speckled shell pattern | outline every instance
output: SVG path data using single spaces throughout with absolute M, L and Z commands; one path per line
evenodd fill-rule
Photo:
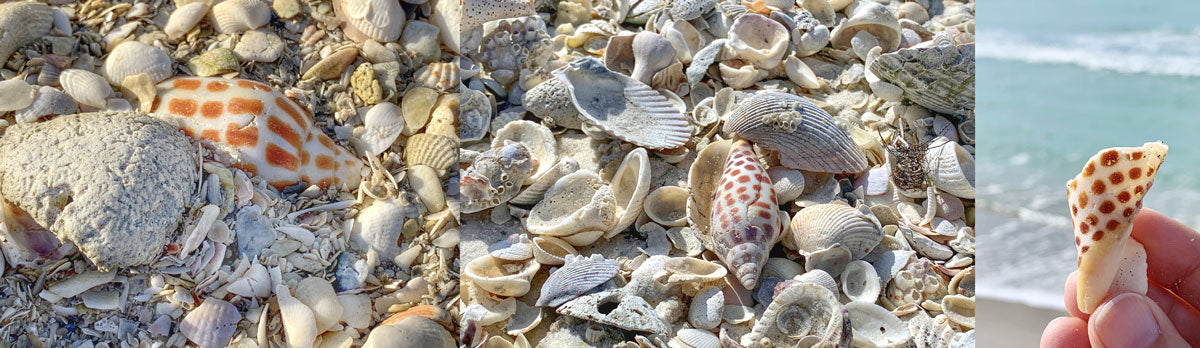
M 779 152 L 781 164 L 789 168 L 828 173 L 856 173 L 866 170 L 868 163 L 865 156 L 845 130 L 838 126 L 832 116 L 804 97 L 776 92 L 759 92 L 740 103 L 731 113 L 723 128 L 724 133 L 734 133 L 759 145 Z
M 874 74 L 904 90 L 906 98 L 933 111 L 955 115 L 969 115 L 974 113 L 974 80 L 975 64 L 974 44 L 953 45 L 949 40 L 942 39 L 937 46 L 905 49 L 881 55 L 868 67 Z
M 1140 147 L 1122 147 L 1106 149 L 1091 157 L 1081 172 L 1067 184 L 1068 201 L 1071 209 L 1078 255 L 1079 276 L 1078 281 L 1079 296 L 1078 301 L 1081 311 L 1089 314 L 1104 297 L 1118 270 L 1125 244 L 1129 240 L 1133 219 L 1140 210 L 1143 198 L 1153 184 L 1153 180 L 1168 151 L 1168 147 L 1161 143 L 1147 143 Z
M 326 187 L 333 185 L 356 186 L 361 178 L 360 169 L 363 163 L 347 150 L 338 145 L 322 132 L 313 128 L 313 121 L 307 110 L 268 85 L 250 80 L 188 77 L 168 80 L 158 84 L 159 94 L 151 113 L 160 118 L 175 121 L 185 134 L 195 139 L 204 141 L 230 153 L 237 162 L 230 164 L 261 178 L 277 188 L 281 188 L 301 182 Z
M 732 144 L 722 177 L 715 192 L 709 231 L 713 242 L 712 249 L 748 290 L 755 288 L 762 268 L 773 245 L 780 240 L 781 232 L 781 223 L 776 196 L 769 177 L 756 155 L 750 142 L 739 138 Z

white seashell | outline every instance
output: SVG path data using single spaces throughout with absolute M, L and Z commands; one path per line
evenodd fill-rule
M 858 173 L 867 169 L 867 161 L 859 147 L 829 114 L 804 97 L 776 92 L 759 92 L 742 101 L 731 113 L 722 130 L 726 133 L 734 133 L 753 142 L 757 145 L 779 151 L 781 163 L 786 167 L 809 171 L 831 173 Z
M 564 265 L 553 272 L 550 275 L 542 285 L 536 304 L 539 307 L 556 307 L 590 292 L 597 287 L 616 276 L 620 265 L 614 260 L 608 260 L 598 254 L 594 254 L 590 257 L 570 255 L 566 256 Z
M 695 27 L 689 22 L 685 20 L 676 20 L 674 21 L 668 21 L 663 29 L 661 34 L 670 42 L 674 49 L 678 61 L 684 64 L 689 64 L 692 60 L 693 55 L 700 51 L 706 44 L 705 39 Z M 705 0 L 699 0 L 691 2 L 702 2 Z
M 401 341 L 406 346 L 429 348 L 452 348 L 456 346 L 453 336 L 440 324 L 435 321 L 419 316 L 407 317 L 396 324 L 378 326 L 370 332 L 362 348 L 376 348 L 395 347 Z
M 577 255 L 578 251 L 572 246 L 564 240 L 555 237 L 547 236 L 539 236 L 532 239 L 532 253 L 534 258 L 540 263 L 546 265 L 564 265 L 567 255 Z
M 442 211 L 446 206 L 446 196 L 441 184 L 439 177 L 434 169 L 424 165 L 412 165 L 407 169 L 409 186 L 413 189 L 423 204 L 427 212 L 434 213 Z
M 418 217 L 421 212 L 419 206 L 405 199 L 387 199 L 376 201 L 359 212 L 355 220 L 354 233 L 352 233 L 352 240 L 360 248 L 377 254 L 381 260 L 391 260 L 403 251 L 398 245 L 397 241 L 401 239 L 403 227 L 405 220 Z
M 343 29 L 348 37 L 357 42 L 362 42 L 372 39 L 379 42 L 393 42 L 399 38 L 405 26 L 406 14 L 398 1 L 394 0 L 334 0 L 334 7 L 337 16 L 347 22 Z
M 391 146 L 404 128 L 404 120 L 399 107 L 392 103 L 388 102 L 383 102 L 373 106 L 367 110 L 363 118 L 364 128 L 364 132 L 361 136 L 366 152 L 373 155 L 378 155 Z
M 291 295 L 287 287 L 283 283 L 275 286 L 275 291 L 282 321 L 287 344 L 292 347 L 296 347 L 311 348 L 318 333 L 316 321 L 313 313 L 311 309 L 299 300 Z
M 688 322 L 694 327 L 706 330 L 711 330 L 717 327 L 721 322 L 724 312 L 725 302 L 724 295 L 720 288 L 710 286 L 699 291 L 693 298 L 689 308 Z
M 224 347 L 228 345 L 237 328 L 237 324 L 243 317 L 236 307 L 228 302 L 214 298 L 206 298 L 202 304 L 187 314 L 179 324 L 179 331 L 192 342 L 201 347 Z
M 9 79 L 0 81 L 0 112 L 4 112 L 24 109 L 32 105 L 36 98 L 37 90 L 22 79 Z
M 246 31 L 237 42 L 234 48 L 234 53 L 239 60 L 243 61 L 268 63 L 276 61 L 283 52 L 285 46 L 281 38 L 273 32 L 265 29 Z
M 4 28 L 0 32 L 0 61 L 7 62 L 11 55 L 20 47 L 46 36 L 51 30 L 54 24 L 56 10 L 45 4 L 32 1 L 14 1 L 0 4 L 0 28 Z
M 682 146 L 691 136 L 691 127 L 683 113 L 668 99 L 645 84 L 624 75 L 608 70 L 600 61 L 593 58 L 582 58 L 556 71 L 554 75 L 565 84 L 573 102 L 585 120 L 617 138 L 651 149 L 667 149 Z
M 487 135 L 493 116 L 493 101 L 483 92 L 468 88 L 460 90 L 459 127 L 459 133 L 460 141 L 465 142 L 471 142 L 480 140 Z
M 870 216 L 843 204 L 831 203 L 816 205 L 803 209 L 792 218 L 789 232 L 784 242 L 800 252 L 807 254 L 812 253 L 834 246 L 840 245 L 850 252 L 852 260 L 860 259 L 877 246 L 882 239 L 883 235 L 882 229 L 872 220 Z
M 787 202 L 791 202 L 800 197 L 804 190 L 805 186 L 804 175 L 800 170 L 792 169 L 781 166 L 776 166 L 768 169 L 767 173 L 773 184 L 773 188 L 777 194 L 778 202 L 782 204 Z
M 322 332 L 327 331 L 342 320 L 343 308 L 337 297 L 331 284 L 323 278 L 317 277 L 309 277 L 302 280 L 296 285 L 295 294 L 295 298 L 306 305 L 311 309 L 316 322 L 317 332 Z
M 677 345 L 672 345 L 672 347 L 688 348 L 718 348 L 722 347 L 720 338 L 712 333 L 708 331 L 697 329 L 680 329 L 672 340 L 672 343 L 677 342 Z
M 804 273 L 804 268 L 798 263 L 787 258 L 771 257 L 764 264 L 761 276 L 762 278 L 773 277 L 784 280 L 791 279 Z
M 479 288 L 490 293 L 502 296 L 521 296 L 529 291 L 531 279 L 540 267 L 539 263 L 533 259 L 522 261 L 509 261 L 496 258 L 489 255 L 477 258 L 469 262 L 464 269 L 463 275 Z
M 61 298 L 70 298 L 78 295 L 94 287 L 113 281 L 116 272 L 108 272 L 88 271 L 57 282 L 48 286 L 46 290 Z
M 732 60 L 721 61 L 718 65 L 722 80 L 731 88 L 738 89 L 745 89 L 766 78 L 769 74 L 768 70 L 760 69 L 745 61 L 738 59 L 730 59 Z
M 648 217 L 661 225 L 674 227 L 686 225 L 687 212 L 686 206 L 689 194 L 686 189 L 676 186 L 664 186 L 655 190 L 648 195 L 645 200 L 645 212 Z
M 557 308 L 556 313 L 616 327 L 626 330 L 662 334 L 667 334 L 667 327 L 657 315 L 653 307 L 640 297 L 628 294 L 620 290 L 610 290 L 594 294 L 583 296 L 569 302 Z
M 941 304 L 942 309 L 950 321 L 971 329 L 975 328 L 975 307 L 976 305 L 974 297 L 968 297 L 960 295 L 948 295 L 943 298 Z
M 60 83 L 66 93 L 79 103 L 99 109 L 103 109 L 107 104 L 107 100 L 113 93 L 112 89 L 103 77 L 92 72 L 79 69 L 68 69 L 61 72 L 60 77 Z
M 853 301 L 859 301 L 869 303 L 876 303 L 881 292 L 881 283 L 875 269 L 870 263 L 861 260 L 857 260 L 850 263 L 840 275 L 842 287 L 842 292 Z
M 538 327 L 543 318 L 543 312 L 542 308 L 528 305 L 523 302 L 517 301 L 517 309 L 508 322 L 506 328 L 508 335 L 519 336 L 518 343 L 524 338 L 523 333 L 528 332 Z M 527 344 L 525 347 L 529 347 Z
M 861 346 L 887 348 L 900 347 L 909 342 L 911 335 L 906 324 L 899 319 L 896 315 L 876 304 L 865 302 L 853 301 L 845 305 L 853 332 L 852 338 L 855 346 Z
M 837 284 L 837 282 L 830 273 L 819 269 L 815 269 L 791 278 L 794 280 L 801 282 L 806 282 L 819 285 L 827 289 L 836 294 L 839 290 Z
M 926 153 L 925 161 L 930 173 L 930 180 L 934 186 L 941 190 L 962 198 L 975 199 L 975 165 L 974 156 L 960 145 L 943 137 L 939 137 L 933 141 Z
M 687 77 L 688 83 L 694 85 L 699 83 L 701 79 L 705 76 L 709 67 L 715 62 L 719 60 L 723 60 L 729 56 L 726 47 L 728 39 L 716 39 L 693 54 L 691 62 L 686 71 L 685 76 Z
M 658 34 L 648 31 L 641 31 L 636 34 L 631 43 L 631 50 L 634 60 L 634 66 L 630 75 L 633 79 L 646 84 L 651 84 L 651 80 L 654 75 L 674 63 L 674 58 L 676 54 L 675 50 L 670 41 Z
M 808 65 L 799 59 L 793 56 L 789 56 L 785 61 L 785 71 L 790 81 L 801 87 L 808 89 L 820 89 L 823 83 L 821 79 L 817 77 Z
M 651 178 L 649 161 L 647 151 L 643 148 L 636 148 L 627 154 L 614 175 L 610 184 L 615 200 L 618 219 L 614 227 L 606 234 L 606 238 L 610 238 L 623 231 L 627 228 L 642 214 L 644 201 L 648 193 Z
M 528 179 L 518 185 L 532 184 L 534 178 L 540 177 L 549 171 L 558 160 L 556 141 L 549 128 L 540 124 L 523 120 L 517 120 L 509 123 L 495 133 L 491 143 L 492 148 L 498 148 L 502 146 L 508 141 L 522 143 L 529 151 L 536 164 L 536 169 Z
M 166 53 L 156 47 L 150 46 L 140 42 L 131 40 L 120 44 L 110 52 L 102 67 L 104 75 L 112 85 L 121 85 L 127 77 L 140 74 L 147 74 L 153 82 L 157 83 L 173 76 L 172 60 Z
M 163 28 L 169 39 L 176 40 L 184 36 L 202 20 L 209 11 L 210 7 L 207 2 L 198 1 L 179 6 L 176 10 L 172 12 Z
M 868 32 L 878 43 L 884 53 L 895 51 L 900 46 L 901 29 L 898 21 L 894 14 L 884 5 L 872 2 L 855 2 L 859 4 L 848 10 L 849 18 L 835 27 L 832 33 L 831 42 L 833 47 L 839 49 L 852 48 L 851 40 L 860 32 Z
M 448 91 L 454 88 L 460 84 L 458 73 L 458 63 L 433 63 L 424 66 L 417 70 L 414 76 L 416 81 L 420 81 L 423 86 L 433 89 L 443 91 Z
M 810 283 L 796 283 L 778 292 L 771 303 L 754 324 L 752 331 L 741 337 L 741 345 L 751 347 L 769 347 L 786 345 L 798 338 L 823 346 L 847 346 L 852 337 L 843 329 L 849 325 L 849 320 L 835 294 L 822 286 Z
M 536 234 L 563 237 L 586 231 L 609 231 L 618 221 L 616 200 L 611 188 L 603 183 L 598 175 L 588 170 L 581 170 L 562 177 L 547 191 L 543 200 L 531 209 L 525 223 L 527 231 Z
M 522 105 L 532 114 L 553 125 L 574 129 L 579 129 L 582 125 L 582 119 L 571 98 L 571 93 L 562 80 L 554 78 L 543 81 L 532 88 L 523 96 Z
M 225 0 L 213 6 L 210 12 L 211 23 L 216 31 L 225 34 L 235 34 L 261 27 L 269 22 L 272 13 L 266 2 L 255 0 Z
M 571 157 L 561 157 L 556 164 L 540 176 L 534 178 L 532 183 L 509 201 L 512 204 L 524 205 L 535 204 L 543 198 L 546 191 L 559 179 L 569 174 L 579 170 L 579 163 Z
M 241 277 L 231 282 L 226 288 L 229 292 L 242 297 L 258 297 L 260 298 L 269 296 L 271 292 L 271 283 L 270 276 L 266 268 L 259 264 L 255 263 L 250 266 L 242 275 Z
M 120 303 L 119 292 L 115 291 L 105 291 L 91 290 L 81 294 L 79 296 L 85 306 L 91 309 L 100 310 L 114 310 L 119 308 Z
M 778 66 L 787 50 L 790 33 L 782 24 L 763 15 L 749 13 L 737 18 L 729 32 L 729 40 L 726 44 L 736 57 L 746 61 L 758 68 L 766 70 L 773 69 Z
M 950 295 L 961 295 L 969 297 L 975 297 L 975 267 L 971 266 L 966 269 L 959 272 L 952 278 L 948 286 Z

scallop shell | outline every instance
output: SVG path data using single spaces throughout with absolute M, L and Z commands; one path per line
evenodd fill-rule
M 460 95 L 460 110 L 459 119 L 460 123 L 459 132 L 460 141 L 465 142 L 477 141 L 483 138 L 487 134 L 493 114 L 493 110 L 492 101 L 482 92 L 471 89 L 463 89 Z
M 463 173 L 460 182 L 460 195 L 465 199 L 462 206 L 462 213 L 471 213 L 494 207 L 509 200 L 517 195 L 521 186 L 533 172 L 538 164 L 524 144 L 508 141 L 505 145 L 493 148 L 479 155 Z
M 748 13 L 737 18 L 729 31 L 729 40 L 726 44 L 735 56 L 761 69 L 768 70 L 773 69 L 780 64 L 788 46 L 790 34 L 787 28 L 778 22 L 760 14 Z
M 267 24 L 271 17 L 271 11 L 266 2 L 255 0 L 225 0 L 213 6 L 210 13 L 214 30 L 224 34 L 234 34 L 258 28 Z
M 390 147 L 401 133 L 404 127 L 404 119 L 402 116 L 400 108 L 394 104 L 389 102 L 383 102 L 373 106 L 367 110 L 363 117 L 364 131 L 361 137 L 365 146 L 364 150 L 368 153 L 374 155 L 378 155 Z M 417 164 L 410 164 L 410 166 Z
M 557 308 L 556 313 L 616 327 L 626 330 L 662 334 L 667 334 L 667 326 L 657 315 L 653 307 L 642 298 L 627 293 L 618 289 L 588 295 L 577 298 Z
M 974 113 L 974 93 L 975 57 L 974 44 L 954 45 L 946 39 L 935 46 L 906 48 L 892 53 L 883 54 L 873 60 L 869 67 L 870 71 L 883 80 L 900 87 L 907 99 L 936 112 L 957 115 L 970 115 Z
M 969 297 L 958 295 L 949 295 L 942 298 L 941 304 L 942 310 L 945 313 L 949 320 L 966 328 L 975 329 L 975 309 L 976 305 L 974 297 Z
M 381 325 L 372 330 L 363 344 L 363 348 L 376 348 L 393 347 L 398 342 L 404 342 L 415 347 L 434 348 L 451 348 L 457 346 L 453 337 L 443 326 L 434 321 L 418 316 L 413 316 L 391 325 Z
M 844 129 L 838 126 L 830 115 L 804 97 L 776 92 L 758 92 L 740 103 L 731 113 L 723 129 L 727 133 L 734 133 L 753 142 L 757 145 L 779 151 L 781 163 L 786 167 L 808 171 L 838 173 L 858 173 L 867 169 L 866 158 Z
M 529 291 L 531 279 L 540 268 L 540 264 L 535 260 L 531 259 L 524 261 L 510 261 L 499 259 L 488 255 L 474 259 L 467 264 L 462 274 L 475 285 L 490 293 L 501 296 L 521 296 Z
M 121 85 L 126 77 L 144 73 L 148 75 L 155 84 L 173 76 L 172 60 L 166 53 L 156 47 L 150 46 L 137 41 L 127 41 L 120 44 L 110 52 L 102 67 L 104 75 L 112 85 Z
M 943 137 L 936 138 L 925 154 L 926 167 L 930 172 L 930 180 L 934 186 L 946 192 L 962 198 L 975 199 L 975 165 L 974 156 L 960 145 Z
M 448 63 L 432 63 L 421 68 L 415 73 L 414 79 L 419 82 L 424 86 L 433 89 L 443 91 L 448 91 L 458 86 L 460 82 L 458 75 L 459 68 L 457 63 L 452 62 Z
M 532 239 L 532 249 L 533 257 L 540 263 L 544 265 L 561 265 L 565 263 L 567 256 L 579 254 L 577 250 L 564 240 L 555 237 L 547 236 L 539 236 Z
M 787 168 L 782 166 L 776 166 L 768 169 L 767 173 L 773 183 L 773 187 L 777 194 L 779 202 L 790 202 L 796 200 L 804 192 L 805 186 L 805 181 L 803 173 L 799 170 Z
M 647 151 L 643 148 L 636 148 L 627 154 L 611 180 L 611 186 L 617 209 L 618 221 L 606 235 L 608 239 L 625 230 L 642 214 L 644 201 L 649 190 L 651 173 Z
M 797 340 L 816 343 L 817 346 L 848 346 L 851 339 L 850 320 L 843 307 L 838 301 L 834 293 L 819 285 L 808 283 L 797 283 L 786 288 L 775 296 L 773 300 L 753 326 L 753 330 L 741 337 L 741 344 L 747 347 L 768 347 L 789 345 Z
M 275 287 L 276 296 L 283 324 L 283 331 L 285 335 L 287 344 L 292 347 L 312 347 L 314 341 L 319 333 L 316 326 L 316 322 L 313 311 L 303 303 L 291 295 L 287 287 L 282 284 L 280 284 Z
M 769 250 L 780 240 L 783 231 L 775 194 L 768 176 L 749 142 L 743 139 L 736 139 L 731 146 L 729 157 L 725 164 L 720 183 L 711 199 L 714 203 L 711 212 L 712 219 L 708 232 L 712 241 L 706 247 L 715 252 L 722 261 L 732 270 L 746 289 L 755 289 L 762 266 L 766 263 Z
M 542 286 L 540 296 L 537 300 L 536 306 L 543 307 L 558 307 L 567 302 L 586 294 L 616 276 L 620 265 L 614 260 L 608 260 L 598 254 L 594 254 L 590 257 L 566 255 L 564 265 L 551 273 Z
M 873 221 L 870 216 L 843 204 L 837 203 L 830 203 L 816 205 L 803 209 L 792 218 L 790 232 L 785 240 L 790 242 L 792 248 L 806 254 L 816 252 L 839 244 L 850 251 L 852 260 L 860 259 L 877 246 L 882 239 L 883 233 L 877 222 Z
M 699 329 L 680 329 L 671 342 L 678 342 L 678 346 L 672 345 L 672 347 L 691 348 L 720 348 L 722 347 L 720 338 L 711 332 Z
M 582 58 L 557 71 L 553 74 L 565 84 L 573 102 L 586 122 L 592 123 L 617 138 L 651 149 L 664 149 L 681 147 L 691 136 L 691 127 L 683 113 L 663 95 L 643 83 L 607 69 L 599 60 L 592 58 Z
M 20 47 L 46 36 L 52 28 L 54 23 L 54 9 L 47 5 L 33 1 L 17 1 L 0 4 L 0 61 L 6 61 Z
M 689 310 L 688 321 L 695 328 L 706 330 L 711 330 L 717 327 L 721 322 L 724 311 L 725 301 L 723 293 L 719 287 L 711 286 L 700 290 L 692 299 Z
M 677 227 L 686 225 L 687 212 L 686 206 L 689 194 L 686 189 L 676 186 L 663 186 L 655 190 L 645 197 L 645 212 L 648 217 L 657 223 L 666 226 Z
M 1154 178 L 1168 151 L 1168 147 L 1160 142 L 1146 143 L 1139 147 L 1122 147 L 1105 149 L 1090 158 L 1081 173 L 1067 183 L 1068 201 L 1070 205 L 1077 244 L 1079 269 L 1077 301 L 1081 313 L 1091 313 L 1107 295 L 1123 264 L 1133 220 L 1141 209 L 1143 197 L 1154 184 Z M 1140 284 L 1146 284 L 1143 277 Z
M 865 261 L 857 260 L 848 264 L 840 275 L 841 279 L 842 291 L 845 295 L 853 301 L 859 301 L 869 303 L 876 303 L 881 292 L 881 286 L 880 279 L 872 265 Z
M 46 86 L 42 86 L 37 89 L 37 93 L 33 100 L 32 104 L 25 108 L 15 112 L 15 120 L 19 123 L 33 122 L 39 118 L 52 115 L 67 115 L 76 113 L 78 110 L 78 106 L 74 100 L 68 95 L 52 87 Z
M 509 201 L 514 204 L 525 205 L 535 204 L 543 198 L 546 191 L 560 178 L 568 174 L 573 173 L 579 170 L 579 163 L 571 157 L 561 157 L 556 164 L 543 174 L 533 179 L 533 183 L 528 186 Z
M 562 177 L 547 191 L 543 200 L 532 208 L 525 223 L 528 231 L 535 234 L 564 237 L 587 231 L 609 231 L 618 221 L 616 200 L 611 189 L 593 171 L 581 170 Z
M 687 214 L 688 224 L 696 228 L 705 242 L 706 248 L 711 246 L 711 236 L 709 232 L 713 199 L 725 164 L 730 152 L 732 140 L 723 140 L 709 144 L 698 153 L 696 159 L 689 168 L 688 186 L 690 195 L 687 205 Z
M 827 289 L 836 294 L 839 290 L 835 278 L 827 272 L 819 269 L 815 269 L 792 278 L 794 281 L 811 283 L 819 285 Z
M 64 91 L 79 103 L 99 109 L 103 109 L 107 104 L 107 100 L 113 93 L 112 89 L 103 77 L 87 70 L 75 69 L 68 69 L 61 72 L 59 81 Z
M 845 305 L 853 332 L 853 342 L 855 346 L 864 346 L 886 348 L 903 347 L 911 338 L 907 325 L 899 319 L 896 315 L 876 304 L 865 302 L 853 301 Z
M 237 329 L 237 324 L 243 317 L 236 307 L 228 302 L 214 298 L 206 298 L 203 303 L 188 313 L 179 324 L 179 331 L 192 342 L 201 347 L 226 347 Z
M 405 160 L 408 165 L 426 165 L 440 172 L 444 172 L 457 162 L 458 148 L 458 144 L 456 140 L 445 136 L 423 133 L 414 135 L 407 140 L 404 151 Z
M 540 124 L 524 120 L 518 120 L 509 123 L 495 133 L 491 143 L 492 148 L 499 148 L 508 141 L 521 143 L 527 148 L 536 164 L 536 170 L 523 182 L 518 182 L 519 186 L 532 183 L 533 179 L 541 176 L 550 171 L 551 167 L 558 159 L 556 140 L 548 127 Z
M 207 2 L 198 1 L 185 4 L 178 7 L 172 12 L 163 28 L 169 39 L 176 40 L 182 37 L 192 30 L 205 16 L 209 12 L 210 6 Z
M 406 15 L 399 1 L 393 0 L 334 0 L 334 7 L 337 16 L 345 21 L 343 29 L 347 36 L 355 41 L 360 42 L 372 39 L 379 42 L 389 42 L 396 41 L 400 36 L 405 26 Z
M 572 100 L 571 93 L 561 79 L 552 78 L 544 81 L 528 91 L 523 98 L 522 105 L 532 114 L 551 124 L 572 129 L 580 129 L 583 123 L 580 113 Z

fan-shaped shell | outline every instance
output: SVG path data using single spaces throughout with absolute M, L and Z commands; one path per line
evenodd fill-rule
M 201 347 L 226 347 L 237 329 L 237 324 L 243 317 L 236 307 L 228 302 L 214 298 L 206 298 L 203 303 L 188 313 L 179 324 L 179 331 L 193 343 Z
M 790 34 L 786 28 L 778 22 L 760 14 L 748 13 L 737 18 L 730 29 L 728 47 L 736 57 L 746 61 L 761 69 L 769 70 L 778 66 L 787 50 Z
M 815 346 L 848 346 L 851 339 L 849 318 L 833 292 L 819 285 L 808 283 L 796 283 L 786 288 L 775 296 L 771 303 L 755 323 L 751 332 L 742 336 L 741 344 L 748 347 L 768 347 L 789 345 L 798 340 L 817 341 Z
M 935 187 L 959 197 L 971 199 L 975 199 L 975 168 L 974 157 L 962 146 L 943 137 L 935 139 L 925 154 L 926 167 L 930 172 L 930 180 Z
M 533 172 L 538 165 L 530 152 L 524 144 L 510 141 L 502 146 L 493 148 L 479 155 L 463 173 L 460 182 L 460 195 L 463 199 L 462 213 L 471 213 L 494 207 L 509 200 L 517 195 L 520 188 Z
M 680 329 L 671 341 L 676 342 L 683 348 L 718 348 L 722 347 L 720 338 L 711 332 L 699 329 Z
M 870 303 L 876 303 L 881 292 L 881 283 L 875 269 L 870 263 L 861 260 L 857 260 L 848 264 L 840 275 L 841 278 L 842 292 L 853 301 L 858 301 Z
M 857 301 L 853 301 L 845 305 L 853 332 L 853 341 L 855 346 L 886 347 L 900 347 L 907 343 L 911 337 L 907 325 L 894 314 L 877 304 Z
M 869 70 L 881 79 L 897 86 L 904 90 L 905 97 L 917 104 L 941 113 L 960 115 L 968 115 L 974 112 L 974 89 L 975 61 L 974 44 L 954 45 L 946 40 L 933 47 L 918 47 L 902 49 L 898 51 L 881 55 L 868 66 Z
M 712 240 L 709 228 L 711 218 L 713 199 L 726 161 L 729 156 L 732 140 L 722 140 L 708 145 L 699 152 L 696 159 L 689 168 L 688 186 L 690 195 L 687 204 L 687 217 L 689 225 L 697 228 L 706 248 L 711 248 Z
M 172 12 L 163 28 L 169 39 L 176 40 L 182 37 L 194 28 L 205 16 L 209 12 L 210 6 L 208 3 L 201 1 L 184 4 L 178 7 Z
M 524 205 L 535 204 L 543 198 L 546 191 L 559 179 L 568 174 L 573 173 L 579 170 L 579 163 L 571 157 L 561 157 L 556 164 L 543 174 L 533 179 L 533 183 L 528 186 L 517 195 L 510 200 L 511 203 Z
M 265 267 L 258 263 L 254 263 L 237 279 L 232 281 L 226 288 L 230 293 L 244 297 L 266 297 L 270 295 L 271 291 L 271 284 L 270 275 Z
M 487 292 L 501 296 L 521 296 L 528 292 L 532 278 L 540 268 L 540 264 L 532 259 L 521 261 L 509 261 L 496 258 L 490 255 L 486 255 L 475 259 L 469 262 L 464 269 L 463 275 L 475 285 Z
M 617 209 L 618 220 L 615 226 L 605 235 L 610 238 L 626 229 L 642 214 L 643 204 L 649 190 L 651 177 L 649 161 L 647 151 L 643 148 L 636 148 L 628 153 L 614 175 L 610 186 L 613 192 Z
M 680 226 L 685 226 L 687 214 L 686 206 L 689 194 L 686 189 L 676 186 L 664 186 L 654 190 L 645 198 L 645 212 L 648 217 L 657 223 L 662 225 L 675 227 Z
M 524 120 L 517 120 L 507 124 L 493 135 L 491 145 L 493 149 L 502 146 L 507 141 L 518 142 L 525 146 L 529 151 L 536 164 L 536 169 L 521 185 L 532 183 L 533 179 L 541 176 L 550 171 L 558 159 L 556 140 L 549 128 L 540 124 Z
M 293 295 L 300 301 L 313 310 L 313 314 L 317 326 L 318 332 L 324 332 L 339 322 L 342 318 L 343 307 L 337 299 L 337 296 L 331 284 L 326 280 L 320 277 L 306 277 L 297 284 Z
M 837 282 L 834 277 L 824 270 L 814 269 L 793 278 L 794 281 L 803 282 L 807 282 L 816 284 L 826 288 L 827 289 L 836 294 L 838 291 Z
M 877 246 L 883 237 L 882 229 L 864 213 L 843 204 L 835 203 L 828 203 L 813 206 L 803 209 L 792 218 L 790 231 L 786 240 L 790 240 L 791 247 L 805 254 L 816 252 L 839 244 L 850 251 L 852 260 L 860 259 Z
M 343 19 L 347 23 L 343 27 L 348 37 L 356 41 L 361 42 L 371 39 L 380 42 L 389 42 L 396 41 L 400 36 L 405 26 L 406 15 L 398 0 L 336 0 L 333 4 L 339 18 Z
M 0 4 L 0 60 L 5 61 L 20 47 L 46 36 L 54 25 L 54 9 L 45 4 L 33 1 L 20 1 Z
M 525 227 L 530 233 L 563 237 L 570 236 L 580 232 L 595 231 L 609 231 L 618 221 L 616 201 L 612 191 L 593 171 L 581 170 L 561 178 L 547 191 L 543 200 L 531 209 Z
M 868 168 L 866 158 L 844 129 L 837 125 L 832 116 L 803 97 L 775 92 L 760 92 L 744 100 L 731 113 L 723 129 L 727 133 L 734 133 L 759 145 L 780 152 L 780 162 L 786 167 L 810 171 L 836 173 L 858 173 Z
M 691 127 L 681 110 L 660 93 L 645 84 L 624 75 L 608 70 L 599 60 L 592 58 L 582 58 L 554 72 L 555 76 L 565 84 L 574 104 L 586 121 L 595 125 L 617 138 L 651 149 L 677 148 L 687 142 L 691 134 Z
M 293 296 L 285 285 L 279 283 L 275 288 L 276 296 L 287 344 L 294 347 L 311 347 L 315 339 L 318 334 L 314 315 L 312 309 Z
M 456 140 L 445 136 L 430 134 L 415 134 L 407 140 L 405 147 L 405 160 L 408 165 L 426 165 L 440 172 L 444 172 L 452 165 L 457 162 L 458 148 L 458 144 Z
M 448 91 L 459 85 L 458 69 L 458 63 L 449 62 L 451 63 L 432 63 L 421 68 L 415 73 L 414 79 L 421 82 L 423 86 L 434 89 L 444 91 Z
M 624 291 L 617 289 L 579 297 L 557 308 L 557 313 L 633 331 L 666 334 L 667 330 L 666 324 L 658 317 L 653 307 L 640 297 L 628 294 Z
M 365 146 L 365 151 L 373 155 L 378 155 L 390 147 L 401 133 L 404 128 L 404 120 L 399 107 L 392 103 L 388 102 L 383 102 L 373 106 L 367 110 L 363 118 L 364 128 L 364 132 L 361 137 Z M 418 164 L 410 164 L 411 167 Z
M 566 261 L 564 265 L 551 273 L 541 287 L 541 293 L 536 303 L 538 307 L 557 307 L 580 296 L 587 294 L 597 287 L 613 278 L 617 273 L 619 266 L 615 260 L 608 260 L 598 254 L 594 254 L 590 257 L 569 255 L 565 256 Z
M 103 109 L 107 103 L 107 98 L 113 94 L 113 90 L 104 78 L 90 71 L 78 69 L 68 69 L 61 72 L 59 81 L 65 92 L 73 98 L 78 103 L 99 109 Z
M 211 23 L 216 31 L 225 34 L 234 34 L 261 27 L 265 25 L 269 22 L 271 15 L 271 11 L 266 2 L 255 0 L 225 0 L 213 6 L 210 15 L 212 19 Z
M 103 74 L 112 85 L 122 85 L 126 77 L 146 73 L 155 84 L 173 75 L 172 60 L 166 53 L 155 47 L 136 41 L 131 40 L 120 44 L 110 52 L 103 65 Z

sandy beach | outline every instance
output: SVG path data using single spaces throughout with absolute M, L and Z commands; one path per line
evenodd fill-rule
M 1043 330 L 1048 323 L 1055 318 L 1068 315 L 1065 310 L 1053 310 L 1025 305 L 1020 303 L 978 298 L 976 303 L 977 325 L 985 329 L 977 331 L 977 343 L 979 347 L 1037 347 Z

